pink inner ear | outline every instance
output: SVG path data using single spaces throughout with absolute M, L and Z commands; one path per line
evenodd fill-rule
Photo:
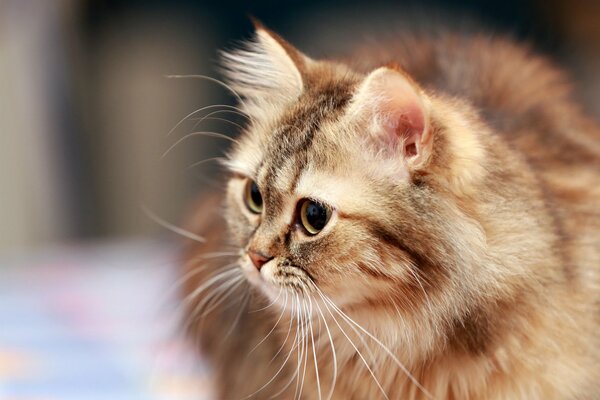
M 383 104 L 380 109 L 388 115 L 388 120 L 385 129 L 392 143 L 402 142 L 403 157 L 412 158 L 418 156 L 421 149 L 421 144 L 426 128 L 424 109 L 420 100 L 411 87 L 409 92 L 401 91 L 395 92 L 393 97 Z M 405 89 L 404 86 L 399 89 Z
M 428 159 L 431 148 L 431 136 L 429 132 L 429 117 L 426 97 L 412 80 L 398 69 L 389 67 L 380 67 L 368 75 L 356 94 L 352 107 L 350 111 L 351 115 L 360 115 L 371 121 L 370 130 L 372 138 L 381 151 L 403 159 L 412 167 L 420 167 Z

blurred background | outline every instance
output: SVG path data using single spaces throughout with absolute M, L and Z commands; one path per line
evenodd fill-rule
M 168 148 L 193 130 L 193 122 L 167 134 L 181 118 L 203 106 L 232 103 L 232 98 L 219 86 L 203 79 L 167 79 L 167 75 L 202 74 L 218 78 L 218 49 L 231 47 L 252 33 L 248 15 L 254 15 L 312 56 L 331 55 L 360 38 L 393 28 L 409 8 L 444 19 L 463 15 L 497 33 L 507 33 L 533 43 L 539 50 L 552 57 L 571 71 L 589 113 L 600 116 L 600 3 L 596 0 L 541 0 L 353 1 L 223 1 L 0 0 L 0 253 L 28 252 L 50 244 L 102 238 L 146 237 L 163 229 L 142 211 L 142 204 L 164 220 L 180 222 L 188 204 L 197 194 L 219 184 L 216 165 L 206 164 L 188 169 L 194 162 L 221 154 L 226 143 L 218 139 L 190 137 L 161 157 Z M 215 120 L 203 121 L 202 129 L 234 134 L 233 125 Z
M 236 135 L 236 124 L 244 123 L 233 114 L 211 114 L 213 119 L 197 120 L 234 101 L 222 87 L 207 79 L 166 77 L 172 75 L 204 75 L 218 78 L 218 49 L 230 48 L 252 34 L 248 15 L 255 16 L 312 57 L 333 57 L 358 41 L 388 34 L 408 23 L 448 23 L 459 26 L 482 25 L 492 34 L 507 34 L 528 42 L 571 72 L 579 99 L 590 114 L 600 119 L 600 0 L 422 0 L 416 1 L 296 0 L 281 1 L 101 0 L 0 0 L 0 399 L 128 399 L 160 400 L 211 399 L 209 375 L 195 344 L 183 335 L 181 302 L 176 290 L 180 277 L 177 240 L 165 240 L 166 229 L 155 221 L 159 219 L 182 226 L 194 197 L 223 185 L 216 163 L 193 164 L 223 154 L 227 140 L 185 135 L 198 130 Z M 180 120 L 203 107 L 211 107 L 198 112 L 181 124 Z

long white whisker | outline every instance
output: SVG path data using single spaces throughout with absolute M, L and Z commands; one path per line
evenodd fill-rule
M 314 286 L 324 302 L 326 309 L 339 329 L 342 334 L 343 334 L 359 356 L 362 361 L 378 387 L 385 398 L 389 400 L 388 396 L 371 368 L 362 354 L 357 347 L 346 333 L 337 320 L 331 311 L 327 303 L 323 297 L 324 296 L 320 291 L 316 286 Z
M 261 391 L 274 381 L 285 366 L 292 354 L 295 346 L 292 346 L 286 357 L 282 363 L 281 367 L 277 371 L 271 379 L 257 390 L 251 394 L 245 397 L 245 399 L 249 398 L 253 396 Z M 269 398 L 273 398 L 277 396 L 285 390 L 289 384 L 288 384 L 279 392 Z M 296 336 L 298 336 L 298 327 L 296 327 Z M 280 350 L 285 346 L 285 341 Z M 293 309 L 295 303 L 293 303 L 291 308 Z M 293 321 L 293 315 L 290 319 L 290 321 Z M 279 354 L 279 350 L 275 356 L 275 357 Z M 294 301 L 294 298 L 291 299 Z M 290 327 L 291 329 L 291 322 Z M 286 339 L 287 342 L 287 336 Z
M 324 323 L 328 336 L 330 344 L 332 350 L 333 360 L 333 377 L 330 391 L 327 397 L 327 400 L 330 400 L 333 395 L 337 377 L 337 359 L 336 352 L 332 336 L 327 322 L 319 305 L 315 299 L 315 304 L 320 315 Z
M 306 302 L 307 301 L 303 300 L 302 308 L 303 316 L 303 346 L 304 364 L 303 371 L 300 388 L 298 394 L 298 398 L 300 399 L 302 395 L 302 391 L 304 386 L 305 380 L 308 361 L 308 322 L 309 322 L 308 318 L 309 316 L 306 309 Z
M 235 110 L 237 109 L 220 109 L 222 110 L 217 110 L 212 112 L 206 115 L 214 115 L 218 113 L 228 113 L 240 116 L 250 120 L 250 117 L 245 113 L 238 111 Z M 198 121 L 203 119 L 205 117 L 196 117 L 192 118 L 189 118 L 190 121 Z
M 205 311 L 207 307 L 214 309 L 213 305 L 215 305 L 215 303 L 219 303 L 226 298 L 229 293 L 230 289 L 235 286 L 239 285 L 241 279 L 237 276 L 226 280 L 226 281 L 215 287 L 212 287 L 210 291 L 206 293 L 204 297 L 201 301 L 195 308 L 193 314 L 194 320 L 200 319 L 206 316 L 209 313 Z
M 410 372 L 386 346 L 377 338 L 348 316 L 335 305 L 332 300 L 322 293 L 319 288 L 315 286 L 319 294 L 320 294 L 324 301 L 328 302 L 337 313 L 344 319 L 355 326 L 379 345 L 392 359 L 395 363 L 406 375 L 413 383 L 418 388 L 425 394 L 427 398 L 433 399 L 433 397 L 414 377 Z
M 242 279 L 241 275 L 230 277 L 231 272 L 237 272 L 235 267 L 231 270 L 217 275 L 207 281 L 184 299 L 184 304 L 188 304 L 201 294 L 201 293 L 210 288 L 217 282 L 222 279 L 226 280 L 221 285 L 211 290 L 193 309 L 188 320 L 184 326 L 184 330 L 187 330 L 192 324 L 198 320 L 199 315 L 209 302 L 214 301 L 214 297 L 219 295 L 233 284 L 238 282 Z
M 290 386 L 293 381 L 299 377 L 299 370 L 301 365 L 299 361 L 300 351 L 300 347 L 301 339 L 300 341 L 301 329 L 300 331 L 301 325 L 299 322 L 299 310 L 300 300 L 298 294 L 294 293 L 296 300 L 295 306 L 292 307 L 292 309 L 296 314 L 296 335 L 293 346 L 290 351 L 290 356 L 292 351 L 297 349 L 298 358 L 297 362 L 297 366 L 294 372 L 289 380 L 283 388 L 278 392 L 274 394 L 270 397 L 272 399 L 278 397 L 282 393 Z M 294 394 L 296 395 L 296 390 Z
M 182 79 L 182 78 L 186 79 L 190 78 L 203 79 L 212 82 L 221 86 L 228 90 L 229 92 L 235 96 L 236 100 L 242 103 L 242 99 L 238 93 L 230 86 L 220 80 L 207 76 L 199 74 L 193 74 L 189 75 L 166 75 L 166 78 L 173 79 Z
M 236 123 L 232 121 L 225 119 L 214 117 L 213 116 L 221 113 L 228 112 L 235 113 L 236 115 L 240 115 L 240 114 L 248 118 L 246 115 L 242 114 L 237 111 L 229 110 L 217 110 L 209 113 L 202 117 L 196 119 L 196 121 L 193 126 L 193 129 L 195 129 L 205 120 L 211 119 L 222 120 L 230 123 L 235 125 L 241 129 L 241 130 L 245 129 L 243 127 Z
M 226 159 L 223 157 L 212 157 L 210 158 L 204 159 L 200 161 L 195 162 L 187 166 L 186 169 L 187 170 L 191 169 L 195 167 L 203 164 L 208 162 L 215 161 L 221 161 Z
M 239 112 L 245 115 L 242 110 L 235 106 L 215 104 L 217 105 L 211 105 L 203 107 L 192 112 L 187 115 L 177 122 L 173 128 L 168 132 L 166 136 L 168 137 L 182 124 L 187 120 L 197 114 L 206 110 L 221 107 L 225 109 L 233 110 Z
M 297 350 L 297 361 L 296 372 L 294 375 L 296 379 L 296 388 L 294 391 L 294 400 L 295 400 L 300 386 L 300 370 L 302 367 L 302 356 L 304 353 L 304 327 L 303 323 L 304 321 L 301 309 L 300 296 L 296 295 L 298 296 L 297 313 L 296 311 L 298 327 L 300 328 L 300 336 L 297 337 L 298 343 Z
M 222 294 L 219 296 L 214 296 L 213 303 L 207 302 L 205 306 L 206 310 L 199 316 L 204 317 L 221 304 L 222 304 L 225 299 L 230 295 L 244 282 L 244 277 L 240 276 L 231 280 L 227 288 L 222 288 Z
M 299 330 L 300 334 L 297 338 L 297 362 L 296 369 L 294 375 L 296 382 L 294 393 L 294 400 L 296 399 L 297 393 L 299 387 L 300 379 L 300 370 L 302 366 L 303 345 L 304 341 L 303 339 L 304 333 L 303 320 L 301 310 L 300 298 L 297 293 L 298 300 L 296 313 L 297 317 L 297 323 Z
M 283 349 L 285 346 L 289 337 L 293 323 L 293 319 L 294 318 L 290 317 L 290 323 L 289 321 L 288 331 L 286 336 L 282 344 L 276 353 L 270 361 L 269 364 L 271 364 L 276 358 Z M 294 298 L 292 296 L 292 308 L 294 303 L 293 302 Z M 287 291 L 286 294 L 287 296 Z
M 220 257 L 231 256 L 239 256 L 239 252 L 230 251 L 232 252 L 224 251 L 220 251 L 216 252 L 210 252 L 204 253 L 200 256 L 195 259 L 203 260 L 216 258 Z
M 281 295 L 281 293 L 284 291 L 281 287 L 277 296 L 271 303 L 264 307 L 260 308 L 256 310 L 250 311 L 250 313 L 254 313 L 265 310 L 266 309 L 270 307 L 277 302 L 277 301 Z M 287 291 L 286 293 L 286 300 L 287 298 Z M 285 306 L 284 309 L 285 311 Z
M 167 302 L 170 296 L 177 290 L 182 286 L 189 280 L 204 270 L 204 265 L 192 269 L 185 274 L 179 279 L 172 284 L 165 292 L 164 294 L 160 296 L 158 303 L 163 304 Z
M 208 116 L 207 116 L 203 118 L 198 119 L 200 120 L 198 121 L 207 120 L 212 120 L 224 122 L 228 123 L 232 125 L 233 125 L 241 130 L 242 130 L 245 128 L 233 121 L 229 120 L 225 118 L 216 117 Z
M 221 133 L 209 131 L 197 131 L 188 134 L 183 137 L 179 139 L 172 145 L 161 155 L 161 159 L 165 157 L 179 144 L 185 140 L 191 137 L 196 136 L 202 136 L 219 138 L 224 139 L 230 141 L 234 143 L 238 143 L 238 141 L 228 136 Z
M 170 223 L 159 217 L 153 212 L 149 208 L 142 204 L 140 207 L 144 213 L 148 217 L 161 226 L 177 234 L 197 242 L 201 243 L 205 243 L 206 240 L 202 237 L 175 225 Z
M 242 112 L 234 110 L 228 109 L 220 109 L 222 110 L 218 110 L 210 112 L 207 116 L 212 116 L 212 115 L 225 113 L 237 115 L 245 118 L 249 120 L 251 120 L 251 118 L 246 114 Z M 206 118 L 204 117 L 195 117 L 193 118 L 189 118 L 190 121 L 200 121 Z
M 242 300 L 241 305 L 237 314 L 233 321 L 231 326 L 228 331 L 225 335 L 223 340 L 228 340 L 226 339 L 230 336 L 234 329 L 237 325 L 242 315 L 244 310 L 247 308 L 251 293 L 250 290 L 246 290 L 245 296 Z M 242 282 L 246 283 L 247 281 L 246 280 L 242 280 Z
M 218 271 L 209 276 L 207 280 L 201 286 L 197 288 L 192 292 L 185 296 L 179 304 L 177 308 L 177 312 L 179 315 L 181 309 L 186 308 L 191 306 L 193 301 L 205 291 L 209 289 L 220 280 L 226 279 L 225 280 L 229 279 L 228 276 L 232 273 L 235 268 L 229 268 L 229 271 L 220 272 Z M 189 327 L 195 320 L 198 308 L 197 304 L 193 309 L 188 312 L 188 316 L 187 320 L 183 323 L 183 327 Z
M 285 306 L 284 306 L 278 319 L 273 327 L 263 339 L 256 345 L 253 348 L 249 353 L 248 355 L 249 355 L 265 341 L 271 334 L 276 328 L 281 320 L 285 312 Z M 286 291 L 285 305 L 286 304 L 287 306 L 287 296 L 288 296 Z
M 204 282 L 184 299 L 183 302 L 184 305 L 187 306 L 198 296 L 205 290 L 219 280 L 239 272 L 236 268 L 227 268 L 223 271 L 219 271 L 214 274 L 208 279 Z M 227 265 L 232 266 L 236 264 L 234 263 Z
M 314 335 L 313 330 L 313 326 L 312 317 L 309 321 L 310 325 L 310 330 L 312 346 L 314 364 L 315 366 L 315 374 L 317 383 L 318 395 L 319 400 L 321 400 L 321 397 L 322 399 L 319 373 L 318 364 L 315 347 Z M 312 300 L 308 296 L 310 307 L 310 311 L 309 318 L 312 314 Z

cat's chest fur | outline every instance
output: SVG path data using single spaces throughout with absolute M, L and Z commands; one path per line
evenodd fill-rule
M 275 348 L 279 350 L 270 363 L 279 373 L 265 373 L 265 385 L 254 396 L 263 397 L 317 399 L 374 399 L 379 398 L 415 400 L 420 399 L 565 399 L 576 395 L 571 385 L 586 386 L 586 380 L 581 378 L 580 370 L 590 365 L 585 352 L 585 343 L 567 339 L 564 334 L 571 329 L 569 313 L 565 311 L 560 324 L 552 318 L 536 318 L 528 321 L 528 325 L 505 333 L 499 343 L 478 354 L 447 342 L 445 350 L 436 350 L 437 357 L 423 362 L 414 362 L 414 351 L 405 343 L 394 343 L 392 333 L 385 342 L 370 339 L 370 331 L 363 331 L 357 322 L 339 314 L 328 315 L 323 319 L 305 320 L 301 326 L 294 320 L 281 319 L 275 332 L 268 340 L 252 350 L 258 359 L 269 358 Z M 248 338 L 249 343 L 262 341 L 262 337 Z M 384 325 L 393 330 L 394 323 L 388 320 Z M 271 381 L 273 375 L 282 378 Z M 588 329 L 594 329 L 592 321 Z

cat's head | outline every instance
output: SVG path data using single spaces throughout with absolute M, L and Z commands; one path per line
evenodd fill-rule
M 485 231 L 474 216 L 478 211 L 469 208 L 486 173 L 487 159 L 482 141 L 487 135 L 487 129 L 466 104 L 424 90 L 397 66 L 389 65 L 360 73 L 343 64 L 314 60 L 301 53 L 275 34 L 259 26 L 254 41 L 245 49 L 224 54 L 225 68 L 231 86 L 243 99 L 242 107 L 250 121 L 229 155 L 227 165 L 231 173 L 227 191 L 227 219 L 234 242 L 244 251 L 239 263 L 246 276 L 268 296 L 282 303 L 281 289 L 320 298 L 321 294 L 345 309 L 392 307 L 401 314 L 422 322 L 449 319 L 473 302 L 474 294 L 484 292 L 496 278 L 477 270 L 485 253 Z

